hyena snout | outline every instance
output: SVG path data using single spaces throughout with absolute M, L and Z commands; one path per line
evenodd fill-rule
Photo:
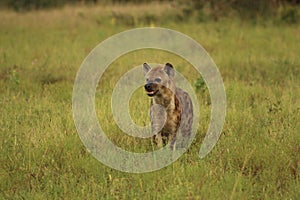
M 148 96 L 154 96 L 158 91 L 158 84 L 154 83 L 148 83 L 144 85 L 144 87 L 146 91 Z

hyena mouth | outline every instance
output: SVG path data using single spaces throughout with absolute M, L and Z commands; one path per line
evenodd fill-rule
M 157 90 L 155 91 L 146 91 L 148 96 L 153 97 L 151 96 L 157 95 L 155 94 L 159 91 Z

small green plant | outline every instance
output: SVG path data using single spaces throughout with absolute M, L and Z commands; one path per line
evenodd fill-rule
M 300 17 L 298 12 L 297 7 L 287 7 L 289 8 L 285 8 L 281 13 L 281 20 L 284 22 L 291 24 L 297 24 L 295 23 L 299 22 L 299 17 Z
M 205 91 L 207 88 L 205 83 L 202 77 L 198 77 L 200 78 L 197 78 L 196 83 L 194 84 L 197 91 L 201 91 L 202 93 L 205 92 Z
M 17 66 L 15 65 L 14 64 L 13 69 L 12 67 L 9 71 L 9 79 L 13 84 L 18 85 L 19 85 L 20 82 L 19 77 L 17 73 Z

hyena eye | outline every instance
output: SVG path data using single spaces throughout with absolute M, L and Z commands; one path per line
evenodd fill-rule
M 160 78 L 156 78 L 155 81 L 156 82 L 161 82 L 161 79 Z

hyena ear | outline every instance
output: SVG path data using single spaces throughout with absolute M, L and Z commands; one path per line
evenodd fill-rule
M 146 63 L 144 63 L 143 65 L 143 69 L 144 77 L 151 69 L 151 67 Z
M 173 78 L 175 75 L 175 71 L 172 65 L 173 64 L 167 63 L 166 63 L 163 69 L 164 69 L 164 70 L 168 75 L 169 77 Z

